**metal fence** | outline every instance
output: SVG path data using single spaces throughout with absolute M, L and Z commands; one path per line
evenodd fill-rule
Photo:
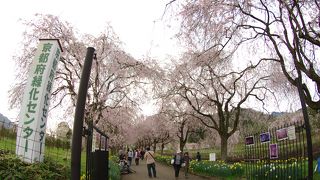
M 307 149 L 305 133 L 305 127 L 304 122 L 300 121 L 270 129 L 260 133 L 246 135 L 245 142 L 245 151 L 246 175 L 247 179 L 305 179 L 307 176 Z
M 85 149 L 82 149 L 81 168 L 81 176 L 85 175 L 85 179 L 89 180 L 94 179 L 108 179 L 109 175 L 108 170 L 109 170 L 108 145 L 108 136 L 96 127 L 94 126 L 90 126 L 82 131 L 84 132 L 83 137 L 84 145 Z M 60 136 L 56 133 L 52 134 L 46 134 L 45 142 L 44 157 L 44 161 L 48 161 L 56 163 L 65 166 L 66 171 L 63 177 L 70 177 L 71 151 L 71 134 L 67 134 L 63 136 Z M 26 147 L 20 147 L 16 142 L 18 129 L 23 127 L 19 127 L 18 123 L 9 122 L 0 120 L 0 151 L 8 153 L 13 154 L 18 150 Z M 34 133 L 41 133 L 36 131 L 34 129 Z M 31 158 L 41 158 L 32 156 Z
M 86 138 L 87 149 L 86 150 L 86 180 L 105 179 L 109 179 L 109 173 L 108 141 L 108 136 L 105 134 L 99 129 L 91 124 L 90 123 L 86 129 L 85 127 L 83 131 Z
M 70 167 L 71 159 L 70 157 L 71 153 L 70 138 L 67 134 L 64 136 L 58 136 L 55 134 L 46 134 L 45 143 L 45 149 L 41 149 L 44 151 L 44 161 L 48 161 L 59 164 L 65 167 L 66 171 L 65 172 L 64 177 L 70 177 Z M 17 131 L 22 128 L 16 123 L 0 120 L 0 150 L 7 153 L 14 154 L 20 149 L 24 148 L 24 151 L 31 149 L 25 149 L 26 147 L 19 146 L 19 143 L 16 143 L 17 137 Z M 31 156 L 31 158 L 35 158 L 40 159 L 39 157 Z M 41 133 L 36 130 L 34 130 L 34 133 Z M 23 158 L 27 161 L 30 161 L 25 157 Z M 37 141 L 36 139 L 29 141 Z M 33 153 L 36 154 L 38 153 Z

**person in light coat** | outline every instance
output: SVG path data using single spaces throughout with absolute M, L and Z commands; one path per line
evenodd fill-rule
M 156 169 L 154 156 L 154 152 L 149 149 L 151 148 L 147 147 L 146 150 L 147 150 L 144 155 L 144 159 L 146 159 L 146 161 L 148 173 L 149 178 L 152 178 L 152 173 L 153 175 L 153 177 L 157 177 L 156 174 Z

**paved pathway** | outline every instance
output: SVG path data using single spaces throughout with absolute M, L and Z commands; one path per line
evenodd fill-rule
M 121 176 L 121 180 L 150 180 L 151 178 L 148 177 L 146 161 L 140 161 L 140 163 L 137 167 L 134 163 L 131 167 L 135 172 L 130 174 L 123 175 Z M 152 179 L 159 180 L 176 180 L 174 176 L 174 170 L 172 166 L 168 166 L 158 163 L 156 163 L 156 166 L 157 178 L 152 178 Z M 213 180 L 213 178 L 209 178 L 201 177 L 189 174 L 188 177 L 189 178 L 185 178 L 183 170 L 180 170 L 180 174 L 178 179 L 181 180 L 187 179 L 190 180 Z

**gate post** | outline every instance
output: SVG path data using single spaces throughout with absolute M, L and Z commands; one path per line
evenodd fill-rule
M 95 49 L 92 47 L 88 47 L 86 56 L 82 72 L 78 94 L 77 105 L 76 105 L 74 122 L 73 131 L 72 143 L 71 160 L 71 179 L 74 180 L 79 180 L 80 178 L 81 160 L 81 154 L 82 136 L 83 120 L 84 116 L 85 104 L 88 86 L 88 84 L 90 76 L 92 63 L 93 58 Z

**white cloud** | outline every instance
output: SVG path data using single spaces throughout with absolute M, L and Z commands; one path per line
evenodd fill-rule
M 86 33 L 96 35 L 103 30 L 107 22 L 110 22 L 116 33 L 124 43 L 125 50 L 138 59 L 151 52 L 150 56 L 163 58 L 168 54 L 174 54 L 176 45 L 170 39 L 173 34 L 170 30 L 162 31 L 166 29 L 164 25 L 161 21 L 157 21 L 162 15 L 167 1 L 151 0 L 93 0 L 89 1 L 73 0 L 60 0 L 52 1 L 30 0 L 26 1 L 18 0 L 6 1 L 5 5 L 0 6 L 0 14 L 1 20 L 0 37 L 1 41 L 0 46 L 1 57 L 0 74 L 1 89 L 0 90 L 0 112 L 7 116 L 12 120 L 18 116 L 18 110 L 8 111 L 8 91 L 14 80 L 15 69 L 12 57 L 15 51 L 19 51 L 19 44 L 22 40 L 22 35 L 24 28 L 18 20 L 21 19 L 31 19 L 35 13 L 50 14 L 58 16 L 62 19 L 71 23 L 78 29 L 80 33 Z

